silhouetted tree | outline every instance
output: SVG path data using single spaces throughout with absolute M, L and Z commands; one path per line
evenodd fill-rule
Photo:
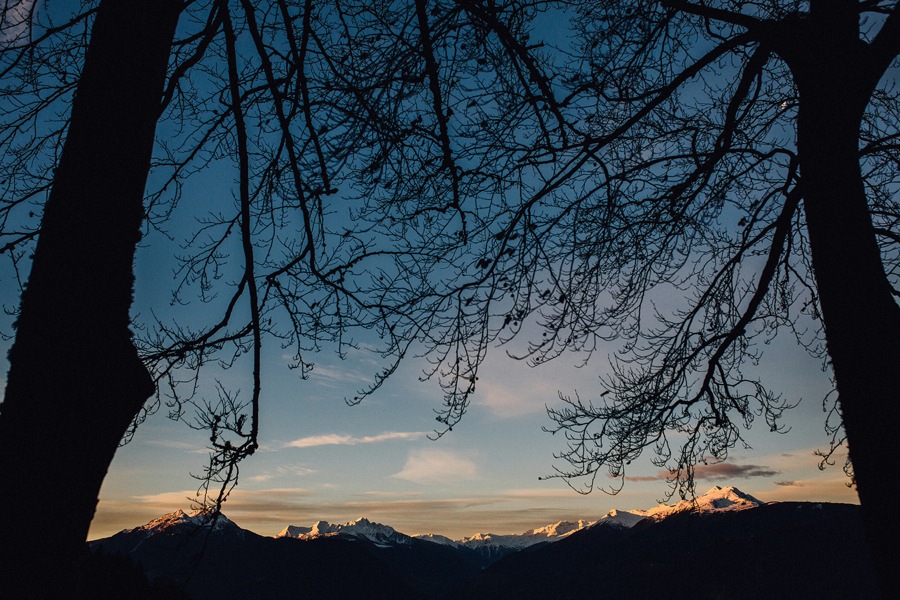
M 468 265 L 459 262 L 468 242 L 459 173 L 453 164 L 436 60 L 427 23 L 436 14 L 423 4 L 368 6 L 364 3 L 295 6 L 285 1 L 258 3 L 217 0 L 186 2 L 86 2 L 79 6 L 24 2 L 6 5 L 2 23 L 3 178 L 2 245 L 22 294 L 0 422 L 0 478 L 10 483 L 0 505 L 0 539 L 16 552 L 3 565 L 5 581 L 31 586 L 34 597 L 68 589 L 79 576 L 66 568 L 77 564 L 104 476 L 117 446 L 145 416 L 144 403 L 153 392 L 178 416 L 210 430 L 211 458 L 202 486 L 217 507 L 236 481 L 238 461 L 257 449 L 262 339 L 266 338 L 295 349 L 295 367 L 309 370 L 304 354 L 331 340 L 346 348 L 351 328 L 376 329 L 388 365 L 354 401 L 377 389 L 415 342 L 433 343 L 432 318 L 447 327 L 443 314 L 456 301 L 449 283 L 462 277 Z M 234 173 L 231 197 L 194 211 L 204 215 L 178 263 L 175 303 L 196 294 L 214 307 L 185 327 L 172 320 L 138 324 L 144 333 L 137 349 L 129 331 L 135 249 L 142 236 L 156 235 L 183 203 L 182 185 L 201 170 Z M 254 386 L 246 403 L 222 386 L 212 398 L 198 392 L 199 368 L 213 360 L 227 365 L 249 353 Z M 410 150 L 408 169 L 423 165 L 422 190 L 402 189 L 395 200 L 384 196 L 393 184 L 385 177 L 398 150 Z M 461 394 L 451 389 L 449 411 L 473 391 L 478 354 L 457 367 L 465 378 Z M 444 189 L 452 189 L 450 217 L 462 220 L 461 233 L 442 232 L 432 212 L 446 213 Z M 41 520 L 55 525 L 37 536 L 26 515 L 37 498 L 42 500 Z M 408 117 L 434 109 L 438 117 L 409 122 Z M 367 201 L 366 190 L 374 185 L 380 192 Z M 436 147 L 441 157 L 437 164 L 428 156 Z M 422 154 L 412 145 L 425 136 Z M 443 254 L 448 234 L 453 255 Z M 164 123 L 154 149 L 154 129 Z M 220 287 L 226 300 L 215 304 Z M 493 235 L 480 224 L 481 237 Z
M 134 251 L 140 237 L 143 198 L 170 47 L 181 5 L 177 0 L 138 0 L 131 2 L 106 2 L 96 15 L 89 48 L 74 45 L 34 58 L 29 49 L 11 50 L 7 39 L 3 57 L 4 75 L 18 70 L 18 86 L 2 90 L 9 113 L 4 117 L 5 193 L 23 195 L 4 198 L 2 218 L 4 235 L 18 239 L 34 237 L 37 229 L 23 230 L 10 214 L 35 194 L 48 192 L 27 285 L 23 291 L 0 420 L 0 539 L 3 546 L 2 576 L 10 593 L 37 598 L 74 594 L 72 568 L 80 558 L 103 478 L 125 430 L 153 390 L 153 381 L 135 349 L 129 331 Z M 72 92 L 72 80 L 47 82 L 52 73 L 64 73 L 72 53 L 84 56 L 65 141 L 53 174 L 28 174 L 33 154 L 60 140 L 53 124 L 35 121 L 48 118 L 54 94 Z M 27 30 L 4 34 L 27 37 Z M 3 249 L 14 254 L 18 250 L 8 245 Z M 75 28 L 89 15 L 77 18 Z M 36 520 L 49 528 L 36 527 Z
M 559 307 L 550 313 L 551 330 L 563 334 L 565 346 L 588 346 L 600 331 L 629 339 L 628 353 L 607 385 L 611 395 L 592 402 L 576 398 L 550 413 L 570 442 L 564 456 L 574 468 L 563 475 L 593 477 L 601 467 L 621 479 L 629 462 L 648 446 L 673 471 L 674 484 L 693 492 L 692 466 L 699 461 L 722 460 L 741 439 L 741 427 L 761 414 L 774 430 L 786 403 L 740 370 L 761 351 L 754 343 L 787 328 L 815 355 L 827 358 L 838 394 L 833 409 L 842 424 L 825 459 L 845 440 L 886 598 L 897 595 L 890 549 L 900 530 L 883 521 L 898 487 L 887 474 L 894 429 L 899 418 L 896 376 L 900 358 L 900 310 L 897 305 L 898 105 L 896 71 L 900 39 L 900 7 L 896 2 L 829 0 L 807 2 L 667 2 L 584 3 L 579 18 L 584 44 L 575 50 L 578 67 L 568 71 L 566 105 L 582 118 L 577 150 L 568 153 L 568 164 L 584 164 L 578 171 L 557 170 L 567 239 L 556 254 L 562 282 Z M 670 435 L 683 436 L 672 453 Z M 534 349 L 539 359 L 548 352 L 539 344 Z
M 834 449 L 846 434 L 856 482 L 888 597 L 895 524 L 875 522 L 894 496 L 886 468 L 894 424 L 900 421 L 893 383 L 900 356 L 900 317 L 896 303 L 898 104 L 890 69 L 900 46 L 900 8 L 896 1 L 542 2 L 459 0 L 455 2 L 259 2 L 117 3 L 106 0 L 56 24 L 33 14 L 32 27 L 7 26 L 3 60 L 5 118 L 0 136 L 4 149 L 3 248 L 17 271 L 36 236 L 38 241 L 18 321 L 0 427 L 0 477 L 22 486 L 0 505 L 4 539 L 25 538 L 26 528 L 8 518 L 65 489 L 79 501 L 51 507 L 72 529 L 63 534 L 73 552 L 87 531 L 99 486 L 120 437 L 144 416 L 139 407 L 152 389 L 128 333 L 132 257 L 138 237 L 140 190 L 150 170 L 142 231 L 150 237 L 193 203 L 181 190 L 198 172 L 235 173 L 233 191 L 200 220 L 180 259 L 174 300 L 205 299 L 211 307 L 197 323 L 143 322 L 137 351 L 156 383 L 157 401 L 210 430 L 212 454 L 205 481 L 219 502 L 234 483 L 238 461 L 257 449 L 262 342 L 271 339 L 293 349 L 296 367 L 307 371 L 307 355 L 329 341 L 350 345 L 354 327 L 377 333 L 387 366 L 351 403 L 377 388 L 409 352 L 426 353 L 446 395 L 437 415 L 439 435 L 457 423 L 467 409 L 487 347 L 527 334 L 525 357 L 540 363 L 572 350 L 588 357 L 608 339 L 625 341 L 623 361 L 594 402 L 575 398 L 550 413 L 569 440 L 567 477 L 594 476 L 602 468 L 621 480 L 628 462 L 652 447 L 682 495 L 693 492 L 692 467 L 701 460 L 722 460 L 760 414 L 773 429 L 788 403 L 740 370 L 761 351 L 757 343 L 785 329 L 831 366 L 837 391 Z M 230 364 L 248 353 L 254 384 L 246 403 L 222 386 L 211 399 L 198 382 L 198 369 L 212 360 Z M 130 81 L 106 80 L 91 100 L 90 72 L 103 56 L 116 58 L 107 68 Z M 155 16 L 133 36 L 125 26 L 102 28 L 104 13 L 130 20 L 145 9 Z M 52 207 L 68 185 L 80 194 L 60 219 Z M 69 119 L 58 124 L 47 117 L 64 104 L 78 85 Z M 147 138 L 158 115 L 162 121 L 152 161 Z M 98 130 L 77 152 L 77 126 Z M 106 166 L 136 153 L 133 171 Z M 571 18 L 573 38 L 548 33 Z M 129 226 L 108 226 L 115 206 Z M 51 254 L 56 228 L 70 232 Z M 168 50 L 166 79 L 153 79 Z M 92 198 L 101 199 L 94 213 L 80 208 Z M 108 31 L 120 48 L 101 45 Z M 82 102 L 100 114 L 80 116 Z M 95 475 L 78 479 L 87 462 Z M 41 218 L 40 197 L 51 189 Z
M 415 5 L 415 18 L 404 4 L 388 4 L 352 12 L 355 35 L 344 56 L 367 67 L 333 79 L 356 93 L 345 112 L 364 123 L 387 122 L 378 131 L 396 131 L 393 142 L 356 163 L 365 217 L 390 240 L 393 227 L 425 239 L 435 254 L 413 253 L 422 273 L 446 275 L 426 289 L 432 308 L 424 341 L 447 393 L 440 422 L 449 428 L 464 414 L 486 348 L 525 333 L 532 341 L 521 355 L 539 364 L 572 349 L 588 357 L 607 340 L 625 344 L 605 392 L 592 401 L 575 397 L 549 413 L 569 441 L 563 478 L 586 477 L 591 488 L 600 469 L 622 482 L 627 464 L 649 447 L 672 473 L 672 487 L 684 495 L 693 493 L 693 465 L 724 460 L 757 416 L 777 431 L 782 412 L 792 404 L 741 369 L 758 358 L 762 342 L 785 330 L 829 366 L 836 388 L 828 426 L 834 437 L 826 462 L 845 439 L 886 597 L 896 592 L 890 564 L 897 526 L 883 523 L 897 488 L 887 474 L 893 429 L 899 421 L 895 373 L 900 360 L 900 310 L 897 306 L 898 97 L 895 78 L 900 39 L 900 5 L 891 1 L 854 2 L 847 0 L 690 3 L 678 1 L 519 3 L 461 1 Z M 404 70 L 412 51 L 403 44 L 413 28 L 418 31 L 420 68 Z M 569 17 L 577 35 L 567 40 L 544 31 Z

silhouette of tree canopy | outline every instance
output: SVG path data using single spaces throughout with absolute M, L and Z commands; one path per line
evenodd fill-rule
M 35 257 L 23 298 L 0 427 L 12 429 L 19 401 L 46 404 L 4 449 L 17 448 L 43 427 L 96 421 L 116 442 L 145 416 L 148 385 L 140 385 L 114 425 L 86 410 L 85 396 L 57 415 L 59 389 L 19 392 L 46 372 L 48 354 L 63 363 L 98 350 L 89 330 L 75 328 L 48 352 L 47 337 L 77 321 L 113 331 L 123 357 L 135 353 L 128 328 L 132 258 L 139 230 L 150 243 L 184 210 L 198 218 L 176 263 L 175 302 L 207 301 L 204 320 L 182 324 L 163 319 L 139 323 L 137 349 L 158 395 L 179 416 L 198 408 L 196 425 L 210 429 L 212 458 L 206 475 L 220 501 L 234 483 L 238 461 L 258 448 L 262 344 L 288 346 L 301 373 L 310 368 L 310 354 L 333 342 L 346 349 L 359 327 L 375 333 L 386 366 L 351 403 L 376 390 L 407 354 L 424 354 L 444 391 L 437 434 L 452 428 L 466 412 L 488 347 L 524 338 L 516 355 L 538 364 L 572 351 L 585 361 L 612 339 L 625 344 L 601 393 L 566 399 L 549 413 L 568 442 L 561 477 L 594 479 L 603 469 L 621 483 L 628 463 L 649 447 L 672 473 L 674 490 L 690 495 L 695 463 L 724 460 L 754 419 L 776 430 L 789 401 L 742 370 L 774 335 L 787 331 L 833 372 L 832 451 L 846 439 L 875 554 L 898 532 L 874 520 L 893 494 L 883 476 L 898 415 L 895 368 L 900 361 L 900 314 L 896 305 L 898 257 L 896 56 L 900 50 L 900 6 L 893 0 L 787 0 L 524 2 L 518 0 L 270 2 L 211 0 L 117 3 L 105 0 L 70 9 L 24 1 L 2 15 L 2 250 L 21 284 L 32 250 Z M 76 189 L 93 164 L 97 187 L 126 177 L 89 159 L 117 134 L 90 135 L 85 166 L 64 168 L 78 125 L 90 130 L 105 114 L 80 117 L 77 108 L 139 87 L 145 107 L 115 115 L 152 125 L 158 123 L 146 191 L 123 202 L 111 190 L 91 213 L 70 201 L 66 219 L 50 218 L 63 173 Z M 90 251 L 78 276 L 116 280 L 117 321 L 91 321 L 110 293 L 67 272 L 35 304 L 52 313 L 60 289 L 92 288 L 97 295 L 70 301 L 79 310 L 47 320 L 27 312 L 44 259 L 58 265 L 78 251 Z M 88 76 L 93 63 L 128 72 L 139 43 L 121 34 L 127 21 L 154 43 L 166 74 L 156 84 L 139 75 L 90 90 Z M 213 362 L 229 364 L 249 354 L 254 384 L 246 402 L 223 387 L 214 399 L 198 394 L 198 368 Z M 234 184 L 212 209 L 183 192 L 198 178 L 224 175 Z M 131 206 L 128 228 L 111 227 L 105 211 L 118 204 Z M 57 254 L 41 249 L 57 226 L 70 232 Z M 109 243 L 123 260 L 115 277 L 103 272 Z M 122 371 L 122 389 L 147 377 L 132 365 Z M 101 46 L 104 14 L 119 46 Z M 93 377 L 100 365 L 71 366 L 72 377 Z M 96 478 L 87 522 L 114 446 Z M 31 355 L 27 378 L 15 371 Z M 890 565 L 880 565 L 888 594 Z

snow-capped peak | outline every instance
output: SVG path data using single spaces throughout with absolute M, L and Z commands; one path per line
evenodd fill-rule
M 708 505 L 712 508 L 719 509 L 725 509 L 730 507 L 741 508 L 749 508 L 758 506 L 763 503 L 751 495 L 749 495 L 732 486 L 725 487 L 715 486 L 705 494 L 697 499 L 698 503 L 702 506 Z
M 411 540 L 410 536 L 398 532 L 390 526 L 372 522 L 363 517 L 361 517 L 353 521 L 341 524 L 332 524 L 321 519 L 311 527 L 288 526 L 275 537 L 288 537 L 307 540 L 327 536 L 337 536 L 367 539 L 381 546 L 388 546 L 407 543 Z
M 576 521 L 562 521 L 542 527 L 528 530 L 521 534 L 500 535 L 489 533 L 478 533 L 458 540 L 455 544 L 473 548 L 481 548 L 489 546 L 502 547 L 517 549 L 528 547 L 539 543 L 556 541 L 592 525 L 592 521 L 580 520 Z
M 179 509 L 173 512 L 169 513 L 152 520 L 138 528 L 145 529 L 163 529 L 189 521 L 190 519 L 189 515 L 183 511 L 184 510 Z
M 605 515 L 592 524 L 592 526 L 601 524 L 622 526 L 628 528 L 632 527 L 638 522 L 646 518 L 646 515 L 640 513 L 644 511 L 625 511 L 613 509 Z
M 763 504 L 759 500 L 733 487 L 715 486 L 693 501 L 681 501 L 673 505 L 660 504 L 653 508 L 642 510 L 611 510 L 596 521 L 580 519 L 576 521 L 562 521 L 516 534 L 501 535 L 490 533 L 479 533 L 456 540 L 433 533 L 413 536 L 417 539 L 444 545 L 474 549 L 497 548 L 520 549 L 544 542 L 554 542 L 587 528 L 602 525 L 609 525 L 629 528 L 645 518 L 659 520 L 677 512 L 688 510 L 709 511 L 731 511 L 752 508 Z M 397 531 L 392 527 L 370 521 L 363 516 L 353 521 L 341 524 L 334 524 L 321 520 L 310 527 L 288 526 L 275 536 L 308 540 L 326 536 L 336 536 L 367 539 L 383 547 L 410 543 L 413 538 Z M 192 518 L 181 512 L 182 518 Z M 160 518 L 166 519 L 177 513 Z
M 437 534 L 430 533 L 428 534 L 420 534 L 413 536 L 414 538 L 430 542 L 448 546 L 456 547 L 460 546 L 459 542 L 455 541 L 448 537 Z
M 164 515 L 134 529 L 143 531 L 148 534 L 160 533 L 174 527 L 189 525 L 197 527 L 208 527 L 212 524 L 214 530 L 221 530 L 227 527 L 237 527 L 234 523 L 220 512 L 216 518 L 211 513 L 202 511 L 195 511 L 189 514 L 179 508 L 178 510 Z
M 551 538 L 555 538 L 562 537 L 589 526 L 591 523 L 582 519 L 575 521 L 562 521 L 539 528 L 526 531 L 521 535 L 528 536 L 533 536 Z
M 678 512 L 693 510 L 704 512 L 729 511 L 741 510 L 758 507 L 762 502 L 732 486 L 725 487 L 713 486 L 709 491 L 693 500 L 682 500 L 674 505 L 661 504 L 652 509 L 631 512 L 656 519 L 661 519 Z
M 714 486 L 704 494 L 694 499 L 694 501 L 682 500 L 673 507 L 675 512 L 686 510 L 696 510 L 705 512 L 726 510 L 731 511 L 757 507 L 762 503 L 757 499 L 731 486 L 726 487 Z
M 289 525 L 277 534 L 274 536 L 277 538 L 286 537 L 295 538 L 299 538 L 303 535 L 310 533 L 312 528 L 299 526 Z
M 672 506 L 661 504 L 654 508 L 643 510 L 612 510 L 596 521 L 564 521 L 527 531 L 522 534 L 502 535 L 487 533 L 477 533 L 471 536 L 457 540 L 454 544 L 474 548 L 482 548 L 488 546 L 502 546 L 519 549 L 542 542 L 559 540 L 585 528 L 602 525 L 612 525 L 630 528 L 645 518 L 659 520 L 677 512 L 686 510 L 711 511 L 731 511 L 753 508 L 762 504 L 759 500 L 733 487 L 714 486 L 706 493 L 692 501 L 681 501 Z

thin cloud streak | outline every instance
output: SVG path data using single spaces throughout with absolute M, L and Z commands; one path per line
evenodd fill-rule
M 248 480 L 254 482 L 263 482 L 278 478 L 282 479 L 286 477 L 302 477 L 315 474 L 320 471 L 302 465 L 294 465 L 292 466 L 284 465 L 272 469 L 266 470 L 261 473 L 248 477 Z
M 357 370 L 333 366 L 328 366 L 317 364 L 310 373 L 310 378 L 313 380 L 323 384 L 336 384 L 348 382 L 371 383 L 370 378 L 364 376 Z
M 831 502 L 854 504 L 859 504 L 858 494 L 855 489 L 847 486 L 848 478 L 842 476 L 826 478 L 775 482 L 773 487 L 767 490 L 760 490 L 753 493 L 759 499 L 765 501 Z
M 695 478 L 716 481 L 721 481 L 730 480 L 736 478 L 746 478 L 759 477 L 766 478 L 773 477 L 780 474 L 781 472 L 766 466 L 747 464 L 749 465 L 739 465 L 731 463 L 717 463 L 719 464 L 699 465 L 695 468 Z
M 400 492 L 378 491 L 365 491 L 357 494 L 357 496 L 377 498 L 416 498 L 422 496 L 422 492 Z
M 356 437 L 348 435 L 335 433 L 304 437 L 287 443 L 284 447 L 305 448 L 323 446 L 336 445 L 351 446 L 361 444 L 367 444 L 398 440 L 413 441 L 420 439 L 426 436 L 426 432 L 386 432 L 381 434 L 370 436 Z
M 149 445 L 185 451 L 196 454 L 204 454 L 210 451 L 206 448 L 201 447 L 196 444 L 179 440 L 165 439 L 151 439 L 144 442 Z
M 537 499 L 562 499 L 567 500 L 578 497 L 572 489 L 567 487 L 558 489 L 540 488 L 512 489 L 501 492 L 499 497 L 514 499 L 528 500 Z
M 229 512 L 237 508 L 244 509 L 252 505 L 257 510 L 263 510 L 266 505 L 277 504 L 287 506 L 296 504 L 298 498 L 308 497 L 313 493 L 307 488 L 290 488 L 273 488 L 256 490 L 236 489 L 228 498 L 226 507 Z M 196 496 L 196 490 L 181 490 L 155 494 L 134 496 L 133 498 L 135 502 L 146 507 L 151 507 L 161 514 L 179 509 L 185 509 Z
M 718 464 L 697 465 L 694 470 L 694 480 L 721 481 L 730 481 L 734 479 L 759 478 L 769 478 L 779 475 L 783 472 L 767 466 L 750 464 L 742 465 L 731 463 L 716 463 Z M 660 481 L 670 479 L 672 475 L 668 470 L 662 469 L 654 476 L 634 476 L 624 477 L 627 482 L 643 482 Z

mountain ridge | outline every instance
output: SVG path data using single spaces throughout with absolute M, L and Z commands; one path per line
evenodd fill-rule
M 789 589 L 793 597 L 874 599 L 874 581 L 857 506 L 822 503 L 762 503 L 737 489 L 716 487 L 692 502 L 637 511 L 613 510 L 595 521 L 566 520 L 511 535 L 476 534 L 463 539 L 477 540 L 480 545 L 466 545 L 433 533 L 415 538 L 364 518 L 337 525 L 322 520 L 309 527 L 287 526 L 279 537 L 259 536 L 221 516 L 215 522 L 179 511 L 90 544 L 96 553 L 121 554 L 142 565 L 150 582 L 160 577 L 177 583 L 196 600 L 286 600 L 296 598 L 299 591 L 318 600 L 401 598 L 405 600 L 459 600 L 492 597 L 543 600 L 579 597 L 616 598 L 776 598 Z M 672 587 L 673 580 L 712 579 L 716 584 L 700 591 L 696 586 Z M 835 565 L 823 570 L 819 561 L 823 547 Z M 500 544 L 514 538 L 517 548 Z
M 742 510 L 759 506 L 764 503 L 733 486 L 722 487 L 717 485 L 692 501 L 683 500 L 671 506 L 664 504 L 649 509 L 613 510 L 596 520 L 565 520 L 527 530 L 519 534 L 497 534 L 489 532 L 478 532 L 456 540 L 436 533 L 409 535 L 398 531 L 390 526 L 368 520 L 364 517 L 342 524 L 332 524 L 326 521 L 319 521 L 310 527 L 289 525 L 274 536 L 309 540 L 326 536 L 365 538 L 377 544 L 408 544 L 411 538 L 449 546 L 476 549 L 487 546 L 502 547 L 518 550 L 542 543 L 558 541 L 578 531 L 602 524 L 613 524 L 630 528 L 645 518 L 658 519 L 686 510 L 712 511 L 727 510 Z

